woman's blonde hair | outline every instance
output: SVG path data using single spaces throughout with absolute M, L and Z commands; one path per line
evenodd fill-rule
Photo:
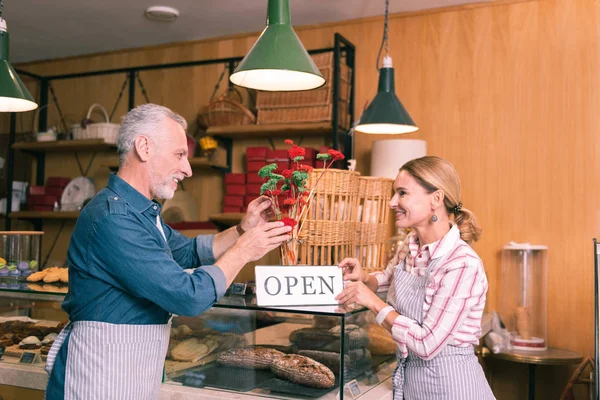
M 411 160 L 405 164 L 399 169 L 408 172 L 429 194 L 441 189 L 444 194 L 444 203 L 446 210 L 449 215 L 454 215 L 454 220 L 460 231 L 460 236 L 466 243 L 470 243 L 479 239 L 482 230 L 478 225 L 474 213 L 462 206 L 461 197 L 461 185 L 459 176 L 451 163 L 439 157 L 433 156 L 427 156 L 420 158 Z

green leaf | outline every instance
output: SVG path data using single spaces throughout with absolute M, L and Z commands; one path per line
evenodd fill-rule
M 292 174 L 292 178 L 294 182 L 295 185 L 299 187 L 299 188 L 304 186 L 305 182 L 308 178 L 308 174 L 306 172 L 302 171 L 294 171 Z
M 304 160 L 304 157 L 302 156 L 298 156 L 293 159 L 294 162 L 298 162 Z
M 331 158 L 331 156 L 329 154 L 325 153 L 320 153 L 315 157 L 319 160 L 323 160 L 321 161 L 330 160 Z
M 265 178 L 270 177 L 270 176 L 273 172 L 273 171 L 277 169 L 277 164 L 273 163 L 274 164 L 269 164 L 261 168 L 258 172 L 258 176 L 264 179 Z
M 269 175 L 269 178 L 273 180 L 276 180 L 277 182 L 281 181 L 285 179 L 283 175 L 273 173 Z
M 289 190 L 290 190 L 291 186 L 290 185 L 288 180 L 286 183 L 285 182 L 281 188 L 282 191 Z
M 270 180 L 261 185 L 260 192 L 261 196 L 262 195 L 268 190 L 271 191 L 275 190 L 277 181 Z

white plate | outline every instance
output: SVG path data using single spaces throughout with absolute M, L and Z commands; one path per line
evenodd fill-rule
M 72 179 L 65 188 L 61 197 L 61 211 L 79 211 L 82 207 L 85 201 L 86 200 L 92 198 L 95 194 L 95 187 L 93 182 L 91 179 L 82 176 Z

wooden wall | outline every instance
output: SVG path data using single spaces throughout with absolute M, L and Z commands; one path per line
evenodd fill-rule
M 396 70 L 396 91 L 421 130 L 405 137 L 427 140 L 428 154 L 443 156 L 455 165 L 462 179 L 464 205 L 476 213 L 485 233 L 475 248 L 484 260 L 489 281 L 488 310 L 495 310 L 498 303 L 497 282 L 501 267 L 501 249 L 509 240 L 549 245 L 548 282 L 548 339 L 551 346 L 574 350 L 586 355 L 593 355 L 593 272 L 592 237 L 600 235 L 600 169 L 597 161 L 600 157 L 599 120 L 596 116 L 600 105 L 598 3 L 594 0 L 537 0 L 531 1 L 506 1 L 423 12 L 394 15 L 390 21 L 390 48 Z M 24 69 L 45 75 L 148 64 L 244 55 L 257 36 L 248 35 L 22 65 Z M 357 45 L 356 112 L 375 94 L 377 83 L 375 61 L 382 33 L 382 17 L 354 21 L 299 28 L 298 33 L 307 49 L 332 46 L 334 32 L 340 33 Z M 183 69 L 167 72 L 158 71 L 142 75 L 151 100 L 173 108 L 191 120 L 212 90 L 220 70 L 216 67 L 209 69 Z M 55 87 L 64 110 L 81 118 L 92 100 L 113 105 L 123 77 L 107 77 L 98 81 L 88 78 L 79 82 L 59 82 Z M 493 368 L 493 385 L 498 398 L 514 399 L 526 397 L 527 371 L 525 367 L 498 363 Z M 572 368 L 563 367 L 541 367 L 538 371 L 538 398 L 558 398 Z M 372 141 L 383 137 L 357 135 L 356 153 L 359 171 L 368 174 Z M 241 167 L 241 148 L 248 144 L 236 144 L 236 171 Z

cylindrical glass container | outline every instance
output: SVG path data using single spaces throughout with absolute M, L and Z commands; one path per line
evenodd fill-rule
M 5 276 L 16 278 L 22 277 L 25 278 L 34 272 L 40 270 L 41 248 L 41 243 L 43 232 L 33 231 L 0 231 L 0 277 Z
M 499 284 L 499 314 L 507 329 L 511 334 L 511 343 L 516 350 L 546 350 L 547 346 L 547 246 L 512 243 L 504 247 L 502 258 L 502 272 Z

